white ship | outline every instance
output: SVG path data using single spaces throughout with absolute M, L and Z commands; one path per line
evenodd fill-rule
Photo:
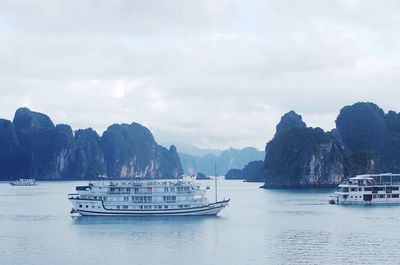
M 330 204 L 350 205 L 383 205 L 400 204 L 400 174 L 385 173 L 387 174 L 376 174 L 358 175 L 348 179 L 339 185 L 337 190 L 331 197 L 329 201 Z
M 16 186 L 32 186 L 37 185 L 35 179 L 21 179 L 14 181 L 10 182 L 11 185 Z
M 76 186 L 77 193 L 68 195 L 69 200 L 73 203 L 73 208 L 70 213 L 85 216 L 167 216 L 190 215 L 217 215 L 221 210 L 227 206 L 230 200 L 217 201 L 217 194 L 215 202 L 210 203 L 206 197 L 206 189 L 202 189 L 200 184 L 190 181 L 169 181 L 139 180 L 141 181 L 94 183 L 90 183 L 86 186 Z

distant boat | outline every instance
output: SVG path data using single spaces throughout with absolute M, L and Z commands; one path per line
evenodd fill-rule
M 329 201 L 330 204 L 348 205 L 352 205 L 356 204 L 361 205 L 379 205 L 400 204 L 400 174 L 385 173 L 387 174 L 376 174 L 358 175 L 346 180 L 338 186 L 338 190 L 332 195 Z
M 14 181 L 10 182 L 11 185 L 14 186 L 33 186 L 37 185 L 36 180 L 34 179 L 21 179 Z

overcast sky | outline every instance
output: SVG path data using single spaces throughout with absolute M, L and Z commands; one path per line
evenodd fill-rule
M 55 123 L 69 123 L 74 129 L 92 127 L 100 134 L 112 123 L 130 123 L 135 121 L 147 126 L 161 143 L 187 143 L 199 146 L 216 148 L 254 146 L 264 150 L 265 143 L 274 136 L 276 123 L 285 112 L 293 110 L 301 114 L 308 125 L 330 130 L 341 107 L 359 101 L 373 101 L 386 110 L 400 111 L 400 1 L 310 0 L 277 1 L 173 0 L 164 1 L 142 0 L 67 1 L 0 0 L 0 117 L 11 120 L 17 107 L 24 106 L 48 114 Z

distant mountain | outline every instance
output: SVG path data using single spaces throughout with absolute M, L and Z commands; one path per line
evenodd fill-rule
M 101 137 L 92 129 L 77 130 L 74 134 L 69 125 L 55 125 L 47 115 L 32 111 L 27 108 L 21 108 L 16 111 L 13 121 L 0 119 L 0 180 L 6 180 L 24 177 L 46 180 L 55 179 L 93 179 L 99 175 L 106 174 L 111 178 L 128 178 L 138 176 L 144 178 L 174 178 L 182 176 L 182 169 L 176 147 L 172 146 L 168 149 L 157 144 L 149 130 L 137 123 L 127 124 L 115 124 L 110 126 Z
M 184 143 L 178 143 L 174 144 L 180 152 L 180 153 L 187 154 L 193 156 L 201 157 L 206 155 L 211 154 L 217 156 L 219 156 L 222 152 L 223 151 L 218 149 L 204 148 L 200 148 L 196 146 Z
M 260 160 L 264 158 L 265 154 L 264 152 L 252 147 L 247 147 L 242 149 L 238 149 L 230 148 L 221 152 L 219 156 L 212 154 L 207 154 L 203 156 L 195 156 L 182 153 L 179 153 L 180 158 L 183 170 L 185 174 L 189 175 L 196 174 L 199 172 L 201 172 L 207 175 L 215 175 L 215 162 L 217 165 L 217 172 L 219 175 L 223 175 L 231 169 L 236 168 L 242 168 L 248 163 L 255 160 Z
M 298 115 L 292 111 L 284 115 L 277 127 L 277 131 L 274 137 L 267 145 L 264 166 L 265 187 L 270 188 L 330 186 L 339 184 L 343 179 L 357 174 L 391 172 L 400 173 L 400 114 L 393 111 L 386 113 L 375 104 L 371 103 L 356 103 L 356 104 L 342 108 L 336 120 L 336 128 L 329 132 L 325 132 L 319 128 L 308 128 Z

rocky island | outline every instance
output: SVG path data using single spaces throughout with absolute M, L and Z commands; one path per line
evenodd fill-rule
M 263 172 L 265 180 L 264 188 L 324 187 L 335 186 L 345 178 L 357 174 L 391 172 L 400 172 L 400 114 L 392 111 L 386 113 L 374 103 L 357 103 L 353 105 L 344 107 L 336 119 L 336 128 L 329 132 L 325 132 L 319 128 L 310 128 L 302 121 L 302 117 L 293 111 L 285 114 L 277 126 L 275 137 L 267 144 Z
M 229 170 L 225 176 L 225 179 L 231 180 L 238 179 L 245 180 L 243 181 L 250 182 L 264 182 L 264 177 L 263 173 L 264 167 L 264 161 L 258 160 L 254 161 L 252 161 L 247 164 L 243 169 L 233 169 Z
M 145 178 L 179 178 L 182 174 L 182 169 L 176 147 L 172 146 L 168 149 L 158 145 L 150 131 L 145 127 L 137 123 L 127 124 L 113 124 L 100 136 L 91 128 L 73 132 L 70 126 L 62 124 L 55 125 L 47 115 L 32 111 L 27 108 L 21 108 L 16 111 L 13 121 L 0 119 L 0 180 L 8 180 L 28 177 L 43 180 L 95 179 L 99 175 L 106 175 L 111 179 L 128 178 L 138 176 Z

